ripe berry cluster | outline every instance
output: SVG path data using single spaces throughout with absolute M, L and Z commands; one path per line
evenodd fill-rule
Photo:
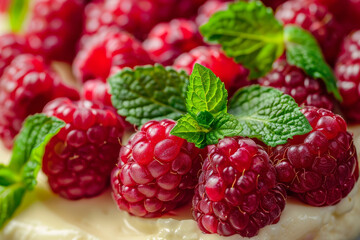
M 122 141 L 125 130 L 132 129 L 116 111 L 112 104 L 107 79 L 124 68 L 133 68 L 140 65 L 160 63 L 191 74 L 194 65 L 198 63 L 212 70 L 224 83 L 230 97 L 240 88 L 252 84 L 248 80 L 249 71 L 226 55 L 220 47 L 207 45 L 199 33 L 199 26 L 206 22 L 213 13 L 227 8 L 229 0 L 112 0 L 34 0 L 28 23 L 22 34 L 0 34 L 0 138 L 9 150 L 26 117 L 39 111 L 62 120 L 67 124 L 46 146 L 42 168 L 54 193 L 71 200 L 93 197 L 102 193 L 111 185 L 114 198 L 120 209 L 140 217 L 157 217 L 192 201 L 193 216 L 202 231 L 226 236 L 237 234 L 247 237 L 255 236 L 261 228 L 278 222 L 289 194 L 312 206 L 326 206 L 336 204 L 349 194 L 359 177 L 359 167 L 352 137 L 343 118 L 331 112 L 337 103 L 327 92 L 321 80 L 309 77 L 303 70 L 288 63 L 285 57 L 278 59 L 268 74 L 254 82 L 264 86 L 274 87 L 293 97 L 314 130 L 309 133 L 295 137 L 287 143 L 271 148 L 248 138 L 238 137 L 224 138 L 217 144 L 200 150 L 192 143 L 170 134 L 176 122 L 172 120 L 148 121 L 123 146 Z M 312 33 L 323 50 L 326 61 L 334 68 L 343 102 L 338 105 L 348 121 L 360 122 L 360 115 L 357 109 L 360 105 L 360 29 L 359 21 L 350 21 L 360 16 L 360 2 L 348 0 L 287 0 L 262 1 L 276 11 L 276 17 L 284 23 L 298 25 Z M 56 71 L 56 61 L 64 61 L 76 82 L 70 83 L 63 71 Z M 349 12 L 348 16 L 339 13 L 339 9 Z

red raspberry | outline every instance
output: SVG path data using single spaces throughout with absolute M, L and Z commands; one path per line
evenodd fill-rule
M 25 33 L 30 47 L 34 53 L 42 55 L 49 59 L 65 61 L 71 61 L 75 55 L 75 47 L 81 33 L 84 4 L 82 0 L 36 0 L 28 26 Z
M 10 1 L 11 0 L 3 0 L 1 1 L 0 2 L 0 13 L 6 13 L 9 7 Z
M 286 144 L 278 146 L 271 150 L 270 157 L 277 171 L 277 175 L 278 181 L 284 183 L 295 196 L 307 204 L 314 206 L 325 206 L 337 204 L 340 200 L 348 195 L 354 186 L 359 176 L 359 171 L 356 151 L 351 134 L 347 132 L 347 126 L 344 120 L 340 116 L 335 114 L 328 110 L 311 107 L 305 107 L 302 111 L 305 116 L 309 121 L 313 129 L 310 133 L 300 136 L 296 136 Z
M 85 10 L 85 33 L 91 35 L 104 28 L 113 27 L 129 32 L 139 39 L 144 39 L 151 28 L 163 19 L 158 19 L 158 7 L 154 0 L 107 0 L 96 3 L 90 3 Z
M 26 52 L 27 48 L 26 47 L 26 42 L 24 38 L 21 36 L 10 33 L 8 34 L 0 35 L 0 77 L 1 77 L 3 73 L 5 68 L 9 65 L 14 58 L 22 53 Z
M 88 80 L 84 85 L 81 94 L 83 99 L 88 100 L 94 102 L 100 102 L 106 106 L 112 106 L 111 97 L 110 93 L 109 92 L 109 84 L 99 80 Z
M 112 67 L 120 68 L 127 67 L 134 67 L 138 65 L 144 65 L 153 63 L 148 54 L 142 47 L 140 42 L 135 39 L 130 35 L 128 33 L 119 31 L 115 29 L 107 29 L 92 36 L 82 50 L 79 52 L 74 61 L 74 72 L 77 77 L 83 81 L 98 79 L 105 82 L 109 75 Z
M 360 122 L 360 112 L 357 110 L 360 109 L 360 31 L 357 31 L 347 37 L 344 41 L 340 55 L 335 66 L 335 73 L 338 80 L 338 85 L 343 101 L 341 104 L 342 111 L 349 120 L 357 122 Z
M 194 189 L 197 183 L 197 174 L 201 167 L 202 158 L 206 154 L 206 150 L 201 150 L 185 140 L 170 134 L 171 129 L 175 126 L 175 122 L 171 120 L 163 120 L 161 121 L 150 121 L 143 126 L 140 131 L 134 134 L 127 144 L 121 148 L 118 166 L 113 170 L 112 179 L 113 196 L 120 209 L 127 211 L 133 215 L 144 217 L 156 217 L 191 201 Z
M 176 18 L 193 18 L 197 13 L 199 7 L 207 1 L 208 0 L 180 0 L 182 1 L 176 0 L 155 0 L 159 6 L 163 7 L 167 7 L 163 10 L 168 12 L 167 13 L 166 17 L 167 19 Z M 160 12 L 162 9 L 164 8 L 160 8 Z
M 331 96 L 327 93 L 324 85 L 322 81 L 318 79 L 313 79 L 308 76 L 299 68 L 295 66 L 289 65 L 285 59 L 278 59 L 273 65 L 273 70 L 264 77 L 259 79 L 258 81 L 260 85 L 273 87 L 278 89 L 294 98 L 298 105 L 315 106 L 319 108 L 323 108 L 331 110 L 334 108 L 333 100 Z
M 206 233 L 215 233 L 226 236 L 235 234 L 239 234 L 244 237 L 251 237 L 257 235 L 259 230 L 267 225 L 277 223 L 284 208 L 287 196 L 284 188 L 276 182 L 275 168 L 271 165 L 268 154 L 252 140 L 239 137 L 233 138 L 226 138 L 222 140 L 210 150 L 208 156 L 205 160 L 193 200 L 193 216 L 198 223 L 201 230 Z
M 164 65 L 171 65 L 175 59 L 177 57 L 182 53 L 187 52 L 194 48 L 198 46 L 203 45 L 202 37 L 198 31 L 198 27 L 193 21 L 184 19 L 174 19 L 169 22 L 165 23 L 161 23 L 155 26 L 150 32 L 147 39 L 143 44 L 144 48 L 149 52 L 151 56 L 155 61 Z
M 115 166 L 121 145 L 120 142 L 123 135 L 123 126 L 121 118 L 110 108 L 108 108 L 98 103 L 93 103 L 85 100 L 74 102 L 66 98 L 59 98 L 47 104 L 44 109 L 44 113 L 50 116 L 58 117 L 66 122 L 66 126 L 55 136 L 50 141 L 46 147 L 42 166 L 43 171 L 48 177 L 49 184 L 54 193 L 58 194 L 64 198 L 74 200 L 82 198 L 89 198 L 100 194 L 108 187 L 111 170 Z
M 210 0 L 206 2 L 199 8 L 197 17 L 196 18 L 196 22 L 199 26 L 205 24 L 212 15 L 216 12 L 226 9 L 228 4 L 226 2 L 219 0 Z
M 64 84 L 56 73 L 52 71 L 48 65 L 44 61 L 44 59 L 38 56 L 28 55 L 18 55 L 6 69 L 0 82 L 0 137 L 3 141 L 6 147 L 11 148 L 13 143 L 14 138 L 21 128 L 22 124 L 26 117 L 32 114 L 41 112 L 46 103 L 58 97 L 68 97 L 72 99 L 79 99 L 79 94 L 76 90 Z
M 114 112 L 118 111 L 113 107 L 111 100 L 111 96 L 109 92 L 109 84 L 99 80 L 90 80 L 86 82 L 85 83 L 81 92 L 81 98 L 93 102 L 99 102 L 108 107 L 112 108 Z M 134 130 L 133 125 L 125 121 L 125 120 L 122 116 L 122 118 L 124 125 L 125 130 L 129 130 L 132 131 Z
M 264 4 L 265 6 L 270 7 L 274 10 L 276 10 L 278 6 L 282 4 L 288 0 L 261 0 Z
M 344 36 L 344 30 L 341 25 L 326 8 L 326 7 L 318 3 L 316 3 L 310 0 L 290 0 L 279 6 L 275 16 L 285 24 L 295 24 L 311 32 L 317 40 L 323 51 L 323 53 L 326 59 L 330 64 L 334 63 L 338 54 L 341 44 L 342 39 Z
M 201 46 L 194 49 L 187 53 L 180 55 L 175 61 L 173 66 L 178 70 L 183 69 L 189 74 L 191 74 L 194 64 L 198 63 L 210 69 L 217 76 L 224 82 L 225 86 L 228 91 L 230 97 L 237 89 L 250 84 L 247 80 L 248 72 L 242 65 L 235 63 L 232 59 L 228 57 L 217 47 L 209 47 Z
M 314 0 L 317 2 L 327 7 L 331 12 L 341 23 L 343 28 L 344 28 L 349 32 L 360 27 L 360 0 Z

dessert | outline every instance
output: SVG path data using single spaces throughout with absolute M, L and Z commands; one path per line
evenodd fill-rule
M 190 40 L 183 34 L 187 26 L 196 26 L 194 13 L 204 1 L 191 2 L 114 0 L 76 2 L 86 9 L 82 36 L 70 41 L 67 37 L 69 32 L 57 35 L 59 42 L 71 42 L 50 47 L 50 52 L 62 49 L 63 58 L 30 45 L 31 38 L 53 39 L 53 28 L 59 13 L 71 13 L 68 7 L 50 8 L 50 24 L 39 32 L 28 33 L 31 27 L 15 36 L 25 36 L 23 55 L 11 50 L 10 58 L 4 55 L 5 72 L 0 80 L 0 91 L 8 93 L 1 99 L 8 115 L 0 115 L 0 119 L 7 119 L 25 111 L 17 121 L 6 123 L 18 126 L 10 138 L 3 134 L 1 138 L 13 152 L 0 150 L 5 160 L 0 165 L 0 238 L 11 239 L 241 239 L 352 239 L 359 235 L 356 222 L 360 215 L 359 170 L 356 148 L 359 144 L 358 126 L 350 127 L 341 116 L 320 107 L 333 108 L 343 97 L 337 87 L 336 79 L 312 33 L 321 38 L 314 26 L 331 12 L 317 1 L 311 11 L 303 11 L 310 23 L 310 32 L 294 25 L 278 21 L 273 12 L 259 1 L 227 3 L 214 2 L 214 10 L 208 5 L 201 10 L 203 24 L 199 29 L 204 41 L 218 46 L 205 46 L 196 28 L 191 27 Z M 48 63 L 55 60 L 69 60 L 76 54 L 73 69 L 81 93 L 57 80 L 67 75 L 54 72 Z M 274 62 L 282 59 L 301 76 L 283 73 L 291 91 L 281 86 L 265 87 L 250 81 L 269 77 L 282 78 Z M 278 15 L 283 14 L 298 3 L 294 0 L 280 6 Z M 34 19 L 43 18 L 38 10 L 28 19 L 34 28 Z M 313 94 L 327 104 L 309 100 L 307 94 Z M 66 14 L 58 23 L 66 23 L 63 28 L 71 27 Z M 62 87 L 41 92 L 54 82 Z M 159 42 L 163 44 L 158 53 L 152 48 Z M 169 10 L 175 8 L 179 11 L 171 17 Z M 304 93 L 297 85 L 307 87 L 308 93 Z M 334 61 L 335 46 L 328 62 Z M 48 2 L 36 0 L 35 7 Z M 76 0 L 63 0 L 64 6 Z M 323 49 L 327 43 L 318 38 Z M 20 26 L 12 22 L 13 31 Z M 79 51 L 71 50 L 78 43 Z M 325 24 L 327 34 L 331 27 Z M 68 94 L 74 99 L 62 98 Z M 15 17 L 12 9 L 10 19 Z
M 83 200 L 74 202 L 63 199 L 52 193 L 49 187 L 45 176 L 41 173 L 38 178 L 39 183 L 35 191 L 26 198 L 19 212 L 0 233 L 0 238 L 9 240 L 56 239 L 80 239 L 90 240 L 101 239 L 132 239 L 136 240 L 151 239 L 171 239 L 175 240 L 188 239 L 216 240 L 221 239 L 237 240 L 242 238 L 238 236 L 222 237 L 215 235 L 203 234 L 191 216 L 190 205 L 185 206 L 160 218 L 150 219 L 145 219 L 133 216 L 124 211 L 119 211 L 113 201 L 110 190 L 96 198 Z M 290 239 L 355 239 L 360 233 L 357 220 L 360 213 L 360 197 L 359 184 L 357 184 L 351 193 L 337 205 L 319 208 L 306 205 L 293 198 L 288 199 L 282 215 L 278 223 L 264 228 L 252 239 L 277 239 L 281 240 Z M 349 129 L 354 135 L 354 140 L 356 147 L 360 147 L 360 127 L 353 126 Z M 1 161 L 7 161 L 10 157 L 10 152 L 2 147 L 1 152 Z

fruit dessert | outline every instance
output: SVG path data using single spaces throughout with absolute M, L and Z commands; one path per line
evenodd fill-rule
M 360 80 L 357 67 L 358 35 L 355 24 L 348 24 L 356 11 L 355 2 L 346 3 L 342 14 L 335 10 L 336 1 L 329 3 L 317 0 L 261 1 L 239 1 L 201 0 L 197 1 L 143 0 L 55 0 L 13 1 L 0 5 L 10 30 L 0 36 L 0 108 L 0 196 L 0 239 L 14 240 L 43 239 L 173 239 L 231 240 L 246 239 L 355 239 L 360 236 L 360 195 L 358 150 L 360 146 L 360 128 L 357 124 L 358 84 Z M 353 4 L 354 10 L 347 9 Z

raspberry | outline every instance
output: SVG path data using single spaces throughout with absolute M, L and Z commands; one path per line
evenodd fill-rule
M 111 96 L 109 92 L 109 84 L 99 80 L 88 80 L 83 86 L 83 88 L 81 94 L 83 99 L 88 100 L 92 102 L 100 102 L 106 106 L 113 106 L 111 100 Z
M 33 53 L 42 55 L 51 60 L 71 61 L 75 55 L 75 47 L 81 32 L 82 26 L 82 21 L 84 8 L 84 4 L 82 0 L 36 0 L 34 6 L 30 20 L 25 32 L 28 43 L 33 52 Z
M 331 13 L 335 16 L 337 20 L 341 22 L 342 27 L 346 29 L 347 32 L 352 32 L 350 31 L 355 30 L 360 27 L 359 21 L 360 19 L 360 1 L 358 0 L 314 0 L 317 2 L 327 7 Z
M 166 10 L 167 10 L 168 13 L 166 17 L 169 18 L 192 18 L 196 15 L 198 10 L 200 6 L 206 2 L 208 0 L 180 0 L 182 1 L 176 0 L 155 0 L 159 5 L 160 6 L 167 6 Z
M 196 48 L 195 48 L 189 52 L 181 55 L 176 59 L 173 66 L 177 69 L 182 69 L 191 75 L 191 72 L 195 63 L 198 63 L 210 69 L 217 76 L 224 82 L 225 86 L 228 91 L 230 96 L 237 90 L 242 87 L 250 84 L 247 80 L 248 72 L 242 65 L 235 63 L 232 59 L 227 57 L 218 47 L 209 47 L 201 46 Z
M 259 79 L 258 81 L 260 85 L 273 87 L 278 89 L 294 98 L 298 105 L 315 106 L 319 108 L 323 108 L 331 110 L 334 108 L 332 97 L 327 93 L 324 85 L 321 80 L 311 78 L 304 73 L 301 69 L 295 66 L 289 65 L 285 59 L 278 59 L 273 65 L 273 70 L 264 77 Z
M 265 6 L 270 7 L 274 10 L 276 10 L 278 6 L 282 4 L 288 0 L 261 0 L 264 4 Z
M 74 102 L 66 98 L 59 98 L 47 104 L 44 108 L 44 113 L 50 116 L 58 117 L 66 122 L 66 126 L 60 130 L 58 134 L 52 138 L 46 147 L 44 155 L 42 168 L 44 173 L 48 176 L 48 182 L 53 192 L 67 199 L 76 200 L 76 199 L 93 197 L 100 194 L 109 186 L 110 174 L 113 167 L 115 166 L 121 145 L 120 141 L 123 135 L 123 126 L 121 118 L 110 108 L 108 108 L 98 103 L 94 103 L 85 100 Z
M 205 24 L 208 20 L 214 13 L 219 11 L 224 10 L 227 8 L 227 3 L 223 2 L 225 1 L 217 0 L 210 0 L 206 2 L 199 8 L 198 14 L 196 18 L 196 22 L 199 26 Z
M 203 45 L 202 37 L 198 31 L 198 27 L 193 21 L 184 19 L 174 19 L 167 23 L 161 23 L 155 26 L 150 32 L 147 39 L 143 44 L 144 48 L 149 52 L 151 56 L 155 61 L 164 65 L 171 65 L 177 56 L 178 57 L 182 52 L 187 52 L 194 48 L 198 46 Z
M 97 3 L 90 3 L 85 10 L 85 33 L 91 35 L 100 31 L 102 28 L 115 27 L 119 29 L 124 30 L 132 34 L 139 39 L 144 39 L 151 28 L 163 19 L 157 19 L 159 10 L 154 0 L 108 0 L 104 1 L 101 1 Z
M 90 80 L 86 82 L 85 83 L 81 92 L 81 98 L 93 102 L 99 102 L 108 107 L 113 109 L 114 112 L 118 111 L 113 107 L 111 100 L 111 96 L 109 92 L 109 84 L 99 80 Z M 125 121 L 125 120 L 122 116 L 121 118 L 122 120 L 124 125 L 124 129 L 127 130 L 133 131 L 134 130 L 133 125 Z
M 0 2 L 0 13 L 6 13 L 8 9 L 10 4 L 10 0 L 4 0 Z
M 26 117 L 32 114 L 41 112 L 46 103 L 58 97 L 68 97 L 72 99 L 79 99 L 79 94 L 76 90 L 62 83 L 58 75 L 54 73 L 44 61 L 42 57 L 30 55 L 18 55 L 6 69 L 0 82 L 0 107 L 1 111 L 0 116 L 0 137 L 3 141 L 6 147 L 11 148 L 13 143 L 14 138 L 21 128 L 22 124 Z
M 343 101 L 341 104 L 341 108 L 346 117 L 351 121 L 360 122 L 360 112 L 357 111 L 360 107 L 360 44 L 360 31 L 357 31 L 347 37 L 344 41 L 341 52 L 335 66 L 335 73 L 338 80 L 338 85 Z
M 26 52 L 27 49 L 25 39 L 21 36 L 10 33 L 8 34 L 0 35 L 0 77 L 1 77 L 3 73 L 5 68 L 9 65 L 14 58 L 22 53 Z
M 142 47 L 140 42 L 135 39 L 130 35 L 128 33 L 119 31 L 115 29 L 107 29 L 92 36 L 82 50 L 79 52 L 74 61 L 74 72 L 77 77 L 83 81 L 98 79 L 105 82 L 111 71 L 111 68 L 115 67 L 120 69 L 124 67 L 134 67 L 138 65 L 144 65 L 153 63 L 148 54 Z
M 239 234 L 244 237 L 251 237 L 257 235 L 259 230 L 267 225 L 277 223 L 285 206 L 286 192 L 284 188 L 276 182 L 275 168 L 271 165 L 268 154 L 252 140 L 239 137 L 221 139 L 217 145 L 213 146 L 204 162 L 198 184 L 195 190 L 195 195 L 193 199 L 193 216 L 197 222 L 201 230 L 206 233 L 215 233 L 226 236 L 235 234 Z
M 345 33 L 341 25 L 326 8 L 326 7 L 318 3 L 313 2 L 310 0 L 290 0 L 279 6 L 275 16 L 285 24 L 294 24 L 299 26 L 312 33 L 317 40 L 323 51 L 323 53 L 326 59 L 330 64 L 334 63 L 338 54 L 341 44 L 342 39 Z
M 132 136 L 127 145 L 123 146 L 120 152 L 119 162 L 112 174 L 112 185 L 114 198 L 120 209 L 127 211 L 133 215 L 144 217 L 157 217 L 190 201 L 193 195 L 194 189 L 197 183 L 197 174 L 201 167 L 201 161 L 207 150 L 201 150 L 185 140 L 170 134 L 171 129 L 175 126 L 175 122 L 171 120 L 163 120 L 161 121 L 150 121 L 143 126 L 140 130 Z
M 325 206 L 337 204 L 340 200 L 348 195 L 354 186 L 359 176 L 359 171 L 356 151 L 351 134 L 347 132 L 347 126 L 344 120 L 340 116 L 335 114 L 328 110 L 311 107 L 305 107 L 302 111 L 305 116 L 309 121 L 313 129 L 310 133 L 300 136 L 296 136 L 286 144 L 278 146 L 271 150 L 270 157 L 276 169 L 278 181 L 286 185 L 290 192 L 302 201 L 313 206 Z

